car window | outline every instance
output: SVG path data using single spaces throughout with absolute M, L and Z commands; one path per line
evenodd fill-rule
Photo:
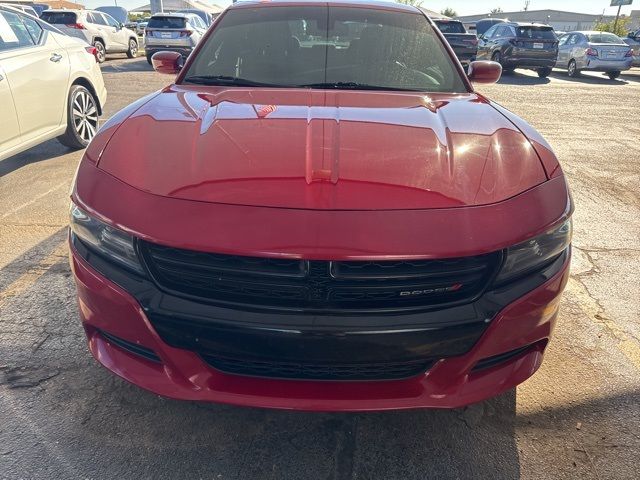
M 563 46 L 568 43 L 568 39 L 572 36 L 570 35 L 565 35 L 559 39 L 559 46 Z
M 12 12 L 2 11 L 0 13 L 0 51 L 33 46 L 35 43 L 27 28 L 21 19 L 19 15 Z
M 22 20 L 25 26 L 32 38 L 35 44 L 39 44 L 42 38 L 43 34 L 43 30 L 37 21 L 29 17 L 23 16 Z
M 465 84 L 434 29 L 425 17 L 419 14 L 342 6 L 313 6 L 244 9 L 229 10 L 221 19 L 185 74 L 185 81 L 203 82 L 212 77 L 233 77 L 266 86 L 313 88 L 330 85 L 334 88 L 466 92 Z
M 495 34 L 498 27 L 499 26 L 493 26 L 485 32 L 484 37 L 488 39 L 493 38 L 493 37 Z
M 570 39 L 568 43 L 570 45 L 576 45 L 578 42 L 579 44 L 580 36 L 576 34 L 572 34 Z
M 100 25 L 109 25 L 104 17 L 103 14 L 96 12 L 91 12 L 94 20 L 93 23 Z
M 508 26 L 501 26 L 497 29 L 496 33 L 495 38 L 500 38 L 507 37 L 511 36 L 511 32 Z
M 182 17 L 173 17 L 161 16 L 155 17 L 154 15 L 149 21 L 147 27 L 150 29 L 180 29 L 185 28 L 186 19 Z
M 621 38 L 614 34 L 610 33 L 602 32 L 592 33 L 587 35 L 588 41 L 591 43 L 597 43 L 610 44 L 623 43 Z
M 51 24 L 66 25 L 72 25 L 77 23 L 77 17 L 76 13 L 72 12 L 50 12 L 46 11 L 41 14 L 41 19 Z
M 466 32 L 464 25 L 460 22 L 443 20 L 439 20 L 435 22 L 437 26 L 443 33 L 452 34 L 465 34 Z
M 557 39 L 556 35 L 553 28 L 549 27 L 528 26 L 524 27 L 517 27 L 517 37 L 532 40 L 553 40 Z
M 119 22 L 117 22 L 114 18 L 107 14 L 103 13 L 103 16 L 106 20 L 108 25 L 114 27 L 119 28 L 120 26 Z

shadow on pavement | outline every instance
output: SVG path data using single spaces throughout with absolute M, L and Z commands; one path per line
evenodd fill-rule
M 544 85 L 550 83 L 550 78 L 541 78 L 536 75 L 525 75 L 516 71 L 514 72 L 503 72 L 502 76 L 498 83 L 498 84 L 513 85 L 521 85 L 525 86 L 530 85 Z
M 52 139 L 35 146 L 25 151 L 0 161 L 0 178 L 18 169 L 30 164 L 53 159 L 67 154 L 73 151 L 59 143 L 56 139 Z
M 613 86 L 623 86 L 629 83 L 623 76 L 615 80 L 611 80 L 602 73 L 598 72 L 593 72 L 583 73 L 576 77 L 569 77 L 566 71 L 555 70 L 550 77 L 563 81 L 576 83 Z
M 118 58 L 108 59 L 100 66 L 103 73 L 116 73 L 149 72 L 154 72 L 152 66 L 148 64 L 146 57 L 142 56 L 134 59 L 122 59 Z M 115 60 L 120 60 L 120 62 L 115 63 Z

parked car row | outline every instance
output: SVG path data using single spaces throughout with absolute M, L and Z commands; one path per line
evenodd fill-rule
M 576 77 L 583 71 L 594 71 L 603 72 L 611 79 L 617 79 L 622 72 L 640 63 L 640 44 L 635 33 L 624 40 L 612 33 L 591 31 L 562 32 L 561 36 L 550 26 L 544 24 L 511 22 L 498 19 L 483 20 L 475 24 L 478 39 L 474 42 L 475 34 L 466 33 L 465 27 L 461 22 L 449 19 L 433 18 L 434 22 L 443 33 L 463 65 L 467 64 L 474 59 L 491 60 L 501 64 L 504 72 L 508 73 L 518 68 L 535 70 L 541 78 L 549 77 L 553 68 L 566 69 L 570 77 Z

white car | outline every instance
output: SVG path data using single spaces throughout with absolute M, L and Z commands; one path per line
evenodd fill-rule
M 126 53 L 129 58 L 136 58 L 139 49 L 137 33 L 127 28 L 107 13 L 90 10 L 50 9 L 42 12 L 41 19 L 57 28 L 67 35 L 77 37 L 96 47 L 98 54 L 98 59 L 100 63 L 104 62 L 107 53 Z
M 106 100 L 107 93 L 96 56 L 96 49 L 75 38 L 69 37 L 47 23 L 13 8 L 0 4 L 0 161 L 56 136 L 62 144 L 74 148 L 85 148 L 98 129 L 98 119 Z

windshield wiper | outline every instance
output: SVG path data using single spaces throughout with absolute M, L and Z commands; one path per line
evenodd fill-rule
M 298 87 L 322 89 L 341 89 L 364 90 L 393 91 L 418 91 L 420 90 L 413 89 L 394 87 L 380 86 L 354 82 L 323 82 L 319 83 L 315 83 L 300 85 Z
M 244 86 L 267 87 L 284 88 L 291 87 L 288 85 L 284 85 L 259 82 L 232 76 L 220 75 L 193 75 L 187 77 L 182 81 L 196 84 L 209 85 L 232 86 Z

